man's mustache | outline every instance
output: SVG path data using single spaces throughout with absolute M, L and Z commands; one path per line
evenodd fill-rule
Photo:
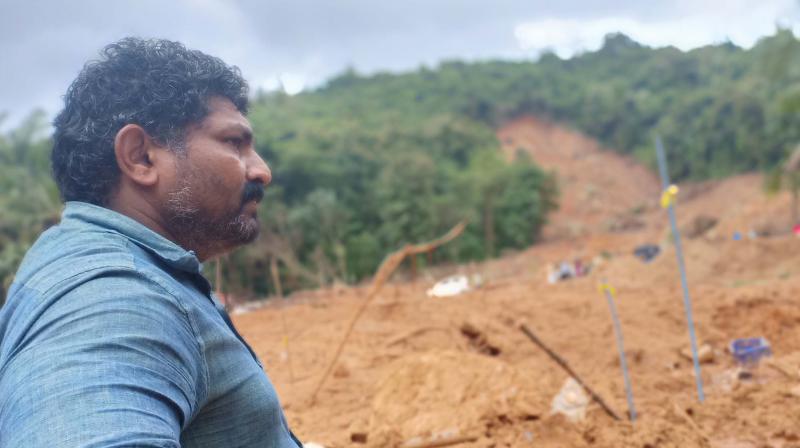
M 260 182 L 248 181 L 245 185 L 244 190 L 242 194 L 242 203 L 243 205 L 251 201 L 259 202 L 263 199 L 264 193 L 264 185 Z

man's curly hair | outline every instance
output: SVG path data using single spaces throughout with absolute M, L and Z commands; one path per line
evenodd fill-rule
M 148 40 L 129 37 L 107 46 L 101 52 L 101 58 L 86 64 L 65 95 L 65 106 L 54 121 L 54 144 L 51 158 L 54 177 L 64 201 L 81 201 L 105 206 L 118 182 L 120 173 L 114 151 L 114 142 L 117 132 L 126 124 L 139 124 L 154 140 L 180 152 L 187 125 L 198 122 L 208 114 L 207 102 L 211 96 L 220 96 L 228 99 L 245 115 L 248 105 L 248 86 L 237 67 L 228 65 L 218 58 L 193 50 L 189 50 L 179 43 L 166 40 Z

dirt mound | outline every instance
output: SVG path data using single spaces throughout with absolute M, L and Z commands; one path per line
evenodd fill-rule
M 425 440 L 446 434 L 483 436 L 486 427 L 507 422 L 539 419 L 547 412 L 549 397 L 532 378 L 524 376 L 511 365 L 495 358 L 476 354 L 451 351 L 440 351 L 414 355 L 410 355 L 394 361 L 388 368 L 389 374 L 378 386 L 372 402 L 372 413 L 370 421 L 370 437 L 376 439 L 373 446 L 391 446 L 388 440 L 407 441 L 416 438 Z

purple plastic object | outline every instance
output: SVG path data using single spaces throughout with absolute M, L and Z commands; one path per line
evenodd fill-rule
M 731 341 L 729 348 L 735 359 L 741 364 L 757 364 L 761 358 L 772 355 L 771 347 L 768 341 L 762 337 L 757 338 L 742 338 Z

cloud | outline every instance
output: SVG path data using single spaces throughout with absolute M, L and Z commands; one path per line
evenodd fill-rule
M 174 39 L 240 67 L 254 88 L 275 89 L 282 84 L 292 92 L 318 85 L 349 66 L 363 73 L 410 70 L 423 65 L 433 66 L 445 59 L 477 60 L 495 58 L 526 59 L 549 47 L 566 56 L 599 46 L 605 33 L 620 30 L 649 45 L 675 45 L 686 48 L 727 39 L 745 45 L 762 35 L 771 34 L 777 18 L 798 19 L 793 0 L 731 0 L 725 1 L 673 0 L 657 2 L 634 0 L 493 0 L 406 0 L 399 2 L 369 0 L 84 0 L 73 2 L 30 0 L 23 2 L 2 1 L 0 17 L 0 53 L 3 57 L 3 68 L 0 72 L 0 111 L 10 111 L 10 118 L 0 128 L 7 129 L 36 107 L 44 107 L 52 116 L 61 104 L 61 97 L 84 63 L 95 56 L 102 46 L 128 35 Z
M 761 37 L 773 33 L 777 25 L 789 26 L 797 19 L 799 10 L 797 3 L 792 0 L 777 0 L 753 2 L 744 0 L 708 0 L 704 2 L 677 1 L 672 16 L 646 20 L 625 16 L 613 16 L 581 19 L 565 18 L 543 18 L 519 24 L 514 30 L 520 49 L 537 52 L 547 50 L 553 51 L 565 59 L 584 50 L 595 50 L 601 46 L 604 36 L 613 32 L 621 32 L 641 43 L 656 47 L 671 45 L 686 50 L 714 43 L 729 41 L 743 47 L 750 47 Z

